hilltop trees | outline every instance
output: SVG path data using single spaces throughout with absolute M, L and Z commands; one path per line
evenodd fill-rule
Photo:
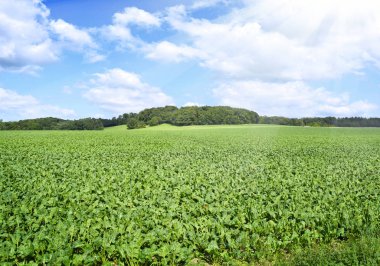
M 139 120 L 145 122 L 143 123 L 148 123 L 155 117 L 154 121 L 158 119 L 160 124 L 167 123 L 172 123 L 173 117 L 178 110 L 179 109 L 175 106 L 167 106 L 163 107 L 159 107 L 146 109 L 137 114 Z
M 84 118 L 86 119 L 82 119 L 70 121 L 66 121 L 59 123 L 56 127 L 56 129 L 65 130 L 102 130 L 104 127 L 101 120 L 100 119 L 90 118 Z
M 194 125 L 206 125 L 229 124 L 253 124 L 258 123 L 259 117 L 257 113 L 249 110 L 238 108 L 234 108 L 226 106 L 205 106 L 199 107 L 195 106 L 178 108 L 174 106 L 168 106 L 160 108 L 154 108 L 146 109 L 139 113 L 138 116 L 139 120 L 149 124 L 160 124 L 167 123 L 179 126 Z
M 0 129 L 5 130 L 100 130 L 104 128 L 101 120 L 93 118 L 87 118 L 76 120 L 66 120 L 50 117 L 46 117 L 48 118 L 43 118 L 22 120 L 15 122 L 6 122 L 0 123 Z
M 177 126 L 202 125 L 241 124 L 271 124 L 295 126 L 330 127 L 380 127 L 380 118 L 344 117 L 346 118 L 326 117 L 290 118 L 279 116 L 259 116 L 256 112 L 245 109 L 226 106 L 194 106 L 177 108 L 176 106 L 165 106 L 145 109 L 138 113 L 126 113 L 110 119 L 103 119 L 87 118 L 76 120 L 65 120 L 51 117 L 43 118 L 22 120 L 15 122 L 3 122 L 0 119 L 0 130 L 100 130 L 106 127 L 110 127 L 120 125 L 127 125 L 128 129 L 142 128 L 146 126 L 155 126 L 166 123 Z
M 119 125 L 127 125 L 129 129 L 140 128 L 146 125 L 155 126 L 166 123 L 178 126 L 199 125 L 237 124 L 254 124 L 259 122 L 259 115 L 255 112 L 244 109 L 225 106 L 205 106 L 199 107 L 195 106 L 178 108 L 174 106 L 167 106 L 163 107 L 158 107 L 145 109 L 138 113 L 132 113 L 120 115 L 118 118 L 114 117 L 111 119 L 102 119 L 104 127 Z
M 275 116 L 261 116 L 259 120 L 259 124 L 272 124 L 283 125 L 300 126 L 323 127 L 380 127 L 380 118 L 374 118 L 352 117 L 337 118 L 335 117 L 317 117 L 295 118 L 290 118 Z
M 146 127 L 145 122 L 144 124 L 141 120 L 140 122 L 137 118 L 130 118 L 127 123 L 127 128 L 130 129 L 135 129 L 142 128 Z
M 153 118 L 152 116 L 152 119 L 148 121 L 148 125 L 151 126 L 155 126 L 159 125 L 161 121 L 159 117 L 158 116 L 154 116 Z

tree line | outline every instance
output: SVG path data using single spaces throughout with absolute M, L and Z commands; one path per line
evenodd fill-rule
M 67 120 L 51 117 L 34 119 L 22 120 L 14 122 L 2 122 L 0 119 L 0 130 L 101 130 L 106 127 L 125 125 L 130 129 L 143 128 L 147 126 L 156 126 L 162 124 L 169 124 L 177 126 L 200 125 L 242 124 L 271 124 L 295 126 L 330 127 L 380 127 L 380 118 L 346 117 L 347 118 L 325 117 L 297 118 L 290 118 L 278 116 L 259 116 L 256 112 L 240 108 L 234 108 L 227 106 L 195 106 L 178 108 L 175 106 L 165 106 L 146 109 L 138 113 L 126 113 L 110 119 L 94 118 L 87 118 L 75 120 Z
M 274 124 L 281 125 L 300 126 L 323 127 L 380 127 L 380 118 L 374 118 L 352 117 L 345 117 L 341 118 L 331 117 L 317 117 L 295 118 L 289 118 L 277 116 L 260 116 L 259 123 L 262 124 Z
M 165 123 L 178 126 L 195 125 L 240 124 L 270 124 L 294 126 L 329 127 L 380 127 L 380 118 L 346 117 L 341 118 L 331 117 L 318 117 L 290 118 L 279 116 L 260 116 L 255 112 L 244 109 L 225 106 L 218 106 L 186 107 L 178 108 L 174 106 L 161 107 L 145 109 L 139 113 L 133 113 L 125 114 L 109 119 L 102 119 L 104 127 L 128 124 L 128 128 L 139 128 L 147 126 L 154 126 Z
M 0 130 L 102 130 L 104 127 L 101 119 L 89 118 L 80 119 L 76 120 L 67 120 L 56 118 L 50 117 L 42 118 L 22 120 L 13 122 L 2 122 L 0 119 Z
M 104 119 L 102 120 L 105 127 L 126 124 L 129 129 L 140 128 L 148 126 L 156 126 L 162 124 L 169 124 L 177 126 L 200 125 L 210 125 L 233 124 L 257 124 L 259 120 L 259 116 L 256 112 L 240 108 L 234 108 L 226 106 L 204 106 L 200 107 L 196 106 L 178 108 L 175 106 L 167 106 L 163 107 L 149 108 L 137 113 L 131 113 L 118 116 L 108 120 Z

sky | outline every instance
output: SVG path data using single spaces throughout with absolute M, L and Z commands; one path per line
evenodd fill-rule
M 90 117 L 110 118 L 125 113 L 141 111 L 146 108 L 170 105 L 182 106 L 207 105 L 225 105 L 250 109 L 262 115 L 275 115 L 291 117 L 332 116 L 342 117 L 351 116 L 380 117 L 380 1 L 376 0 L 233 0 L 187 0 L 183 1 L 165 0 L 156 1 L 138 0 L 0 0 L 0 119 L 7 121 L 50 116 L 71 119 Z

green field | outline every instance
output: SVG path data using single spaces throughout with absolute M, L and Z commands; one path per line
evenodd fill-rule
M 380 265 L 380 129 L 314 128 L 271 126 L 194 126 L 181 128 L 165 125 L 144 129 L 127 131 L 125 125 L 101 131 L 73 132 L 63 131 L 0 131 L 0 262 L 10 265 L 35 262 L 39 264 L 104 264 L 117 265 L 152 264 L 173 265 L 193 263 L 226 264 L 230 265 L 248 263 L 270 264 L 285 263 L 302 265 L 330 263 Z

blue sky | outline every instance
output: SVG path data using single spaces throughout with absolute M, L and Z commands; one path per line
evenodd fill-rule
M 172 0 L 156 1 L 132 0 L 17 0 L 19 1 L 0 1 L 0 118 L 6 121 L 49 116 L 65 118 L 98 117 L 111 117 L 127 112 L 137 112 L 145 108 L 168 105 L 186 106 L 191 105 L 227 105 L 255 110 L 262 115 L 280 115 L 292 117 L 317 116 L 380 116 L 380 5 L 379 1 L 301 0 L 196 0 L 176 1 Z

